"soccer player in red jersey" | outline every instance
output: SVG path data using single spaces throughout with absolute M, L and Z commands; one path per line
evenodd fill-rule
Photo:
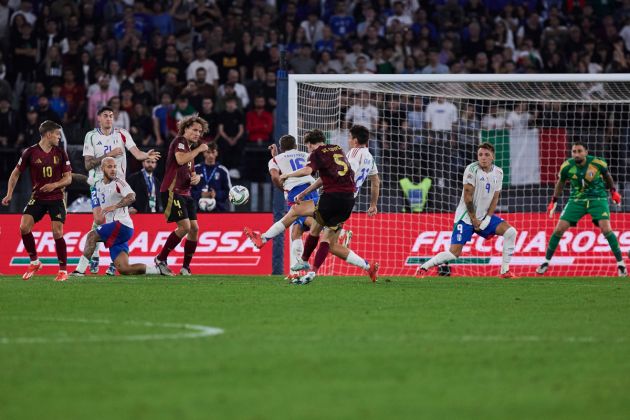
M 199 143 L 199 139 L 209 130 L 205 120 L 195 115 L 180 120 L 178 124 L 178 135 L 171 143 L 169 147 L 165 173 L 160 190 L 165 208 L 164 213 L 168 223 L 177 222 L 177 228 L 169 236 L 160 253 L 155 258 L 155 263 L 162 275 L 173 275 L 167 264 L 167 258 L 169 254 L 180 242 L 185 235 L 186 239 L 184 246 L 184 262 L 180 271 L 180 275 L 191 275 L 190 264 L 197 246 L 198 230 L 196 203 L 191 196 L 191 185 L 197 185 L 202 178 L 194 172 L 194 161 L 196 156 L 208 150 L 208 145 Z
M 246 227 L 245 233 L 259 249 L 268 240 L 280 234 L 300 216 L 314 216 L 316 222 L 325 228 L 322 234 L 319 247 L 315 255 L 315 260 L 311 271 L 293 283 L 298 284 L 306 284 L 313 280 L 319 268 L 325 260 L 332 244 L 336 244 L 343 223 L 350 217 L 355 203 L 354 192 L 355 188 L 354 173 L 341 147 L 331 144 L 326 146 L 324 133 L 319 130 L 312 130 L 306 134 L 304 141 L 310 154 L 309 159 L 305 167 L 291 173 L 280 175 L 282 181 L 290 177 L 306 176 L 318 171 L 323 187 L 323 192 L 316 207 L 312 200 L 302 201 L 293 205 L 287 214 L 267 231 L 261 235 Z M 317 239 L 305 243 L 305 253 L 310 252 L 317 246 Z
M 7 195 L 2 199 L 2 204 L 6 206 L 10 203 L 14 189 L 21 174 L 26 168 L 30 168 L 30 174 L 32 185 L 32 196 L 24 210 L 20 225 L 20 229 L 24 246 L 29 255 L 31 262 L 27 271 L 23 276 L 24 281 L 29 279 L 43 266 L 38 258 L 34 238 L 32 232 L 33 225 L 38 222 L 48 213 L 52 223 L 52 231 L 55 242 L 55 247 L 58 257 L 60 269 L 54 281 L 64 281 L 68 279 L 67 268 L 67 254 L 66 243 L 63 237 L 63 226 L 66 216 L 66 208 L 64 198 L 64 188 L 72 183 L 72 178 L 70 162 L 65 151 L 59 147 L 61 135 L 61 126 L 55 122 L 47 120 L 40 125 L 39 130 L 41 137 L 40 141 L 24 151 L 16 167 L 11 174 L 8 182 Z

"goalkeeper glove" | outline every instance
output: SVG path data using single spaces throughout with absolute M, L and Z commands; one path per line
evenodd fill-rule
M 547 209 L 548 214 L 550 218 L 553 218 L 554 213 L 557 206 L 557 197 L 553 196 L 555 197 L 552 197 L 551 201 L 548 206 Z
M 621 195 L 616 191 L 617 190 L 613 188 L 609 191 L 611 192 L 611 197 L 612 201 L 618 205 L 622 204 L 621 203 Z

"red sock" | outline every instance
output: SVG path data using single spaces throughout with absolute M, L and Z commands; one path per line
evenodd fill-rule
M 169 254 L 180 242 L 181 238 L 176 235 L 174 230 L 169 236 L 166 241 L 161 251 L 158 256 L 158 260 L 162 261 L 166 261 Z
M 184 246 L 184 258 L 183 267 L 189 269 L 192 258 L 197 247 L 197 241 L 191 241 L 187 239 L 186 240 Z
M 322 242 L 319 246 L 319 247 L 315 255 L 315 258 L 313 266 L 313 271 L 317 272 L 319 268 L 324 262 L 328 254 L 330 246 L 328 242 Z
M 65 239 L 62 237 L 58 239 L 55 239 L 55 247 L 59 262 L 60 270 L 65 271 L 67 270 L 67 249 Z
M 303 261 L 308 261 L 310 258 L 313 252 L 316 248 L 319 240 L 319 236 L 313 236 L 309 234 L 306 240 L 305 240 L 302 258 Z
M 22 238 L 24 246 L 29 256 L 31 261 L 34 261 L 38 259 L 34 237 L 31 231 L 30 233 L 24 234 L 23 233 Z

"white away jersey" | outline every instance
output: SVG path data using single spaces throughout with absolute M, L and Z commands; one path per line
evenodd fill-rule
M 503 173 L 502 169 L 494 165 L 489 173 L 484 171 L 479 167 L 478 161 L 467 166 L 464 172 L 463 179 L 463 186 L 469 184 L 474 186 L 475 190 L 473 196 L 473 204 L 475 208 L 477 219 L 481 220 L 486 215 L 492 200 L 495 193 L 501 191 L 503 178 Z M 468 224 L 472 224 L 466 208 L 464 200 L 464 191 L 462 191 L 462 195 L 455 214 L 455 224 L 462 220 Z
M 136 146 L 129 132 L 125 129 L 113 128 L 111 135 L 104 135 L 100 129 L 96 128 L 86 134 L 84 142 L 83 156 L 92 156 L 96 158 L 103 156 L 119 146 L 123 150 L 123 154 L 114 158 L 117 166 L 117 178 L 126 179 L 127 162 L 125 149 L 128 150 Z M 88 178 L 88 183 L 91 187 L 99 180 L 103 178 L 101 167 L 99 166 L 89 171 Z
M 290 173 L 305 167 L 309 153 L 297 150 L 298 149 L 293 149 L 279 154 L 270 160 L 268 164 L 269 170 L 275 169 L 279 171 L 281 174 Z M 287 178 L 284 182 L 285 198 L 287 194 L 286 193 L 295 187 L 306 183 L 311 184 L 316 180 L 310 175 L 308 176 Z
M 376 175 L 378 172 L 374 159 L 367 147 L 358 147 L 350 149 L 346 156 L 355 174 L 355 191 L 354 196 L 357 196 L 363 183 L 364 183 L 368 176 Z
M 120 200 L 129 194 L 134 192 L 125 180 L 117 178 L 115 180 L 106 184 L 103 179 L 97 180 L 92 191 L 93 201 L 95 194 L 102 209 L 116 204 L 120 202 Z M 106 220 L 105 223 L 110 223 L 116 221 L 118 221 L 128 227 L 133 229 L 133 223 L 128 211 L 128 207 L 125 207 L 116 209 L 112 212 L 108 212 L 105 216 Z

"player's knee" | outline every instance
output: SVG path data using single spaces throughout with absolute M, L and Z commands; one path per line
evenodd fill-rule
M 188 232 L 187 232 L 188 234 L 197 235 L 199 231 L 199 227 L 196 225 L 191 225 Z
M 32 228 L 30 225 L 26 224 L 20 224 L 20 227 L 19 227 L 21 235 L 25 235 L 31 232 Z
M 511 240 L 516 238 L 517 234 L 517 232 L 515 228 L 514 227 L 510 227 L 503 233 L 504 240 Z

